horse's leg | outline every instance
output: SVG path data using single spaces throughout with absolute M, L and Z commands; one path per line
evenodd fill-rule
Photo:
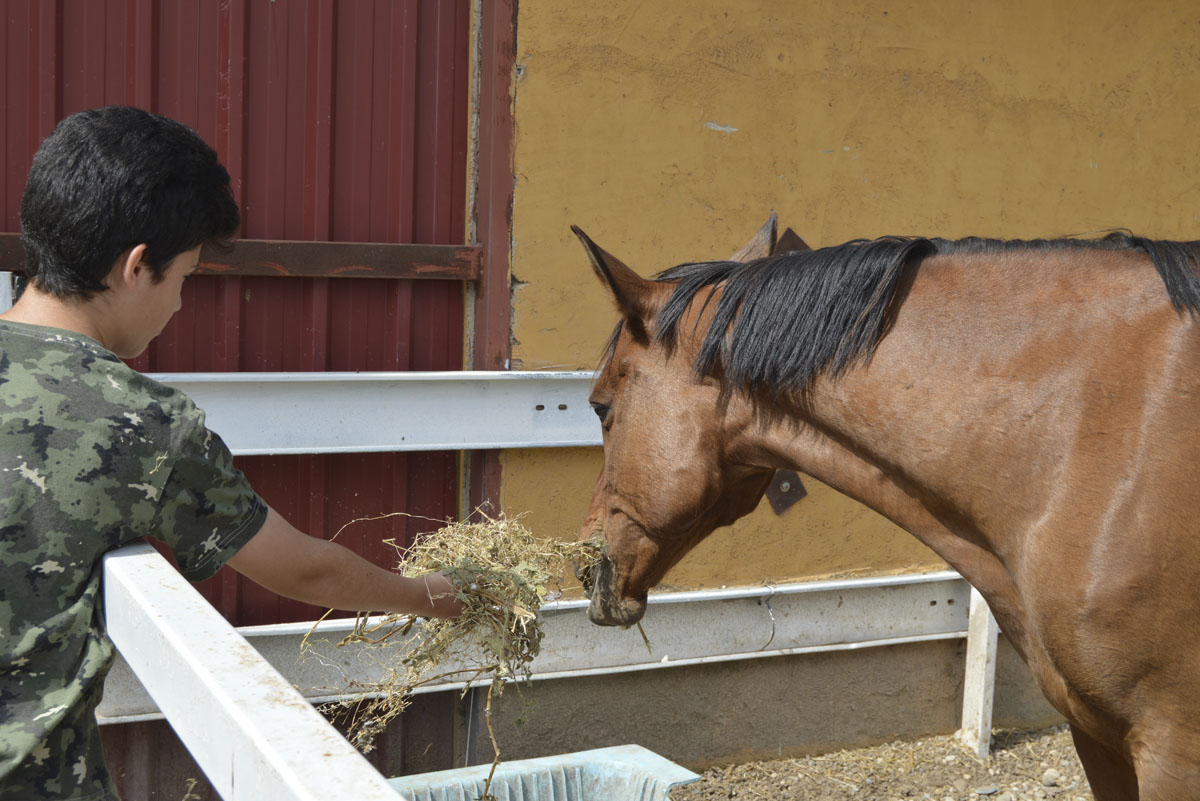
M 1071 732 L 1078 755 L 1086 773 L 1095 801 L 1140 801 L 1137 777 L 1132 767 L 1123 757 L 1097 742 L 1078 728 L 1072 724 Z
M 1134 756 L 1138 779 L 1139 801 L 1200 801 L 1200 767 L 1196 760 L 1196 744 L 1181 730 L 1164 727 L 1149 737 L 1143 732 L 1142 740 L 1135 749 Z

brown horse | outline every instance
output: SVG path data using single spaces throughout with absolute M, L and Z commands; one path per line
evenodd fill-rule
M 1103 239 L 1018 241 L 886 238 L 809 251 L 796 237 L 777 247 L 773 219 L 733 260 L 683 264 L 646 281 L 574 228 L 622 314 L 590 397 L 604 429 L 605 462 L 581 536 L 605 538 L 608 557 L 590 577 L 590 618 L 599 624 L 630 625 L 645 611 L 647 591 L 703 537 L 754 509 L 777 468 L 801 470 L 873 508 L 922 540 L 979 589 L 1051 703 L 1067 718 L 1097 801 L 1200 799 L 1200 372 L 1198 243 L 1161 242 L 1116 233 Z

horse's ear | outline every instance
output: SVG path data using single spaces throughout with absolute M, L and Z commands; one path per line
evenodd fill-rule
M 594 270 L 610 289 L 623 316 L 632 321 L 643 322 L 650 316 L 651 307 L 650 302 L 655 284 L 643 278 L 622 262 L 595 244 L 579 227 L 572 225 L 571 229 L 584 245 Z
M 730 257 L 729 261 L 747 262 L 755 259 L 764 258 L 770 255 L 775 248 L 777 228 L 777 214 L 773 211 L 768 219 L 749 241 Z
M 779 237 L 771 254 L 804 251 L 811 251 L 812 249 L 804 240 L 789 227 Z

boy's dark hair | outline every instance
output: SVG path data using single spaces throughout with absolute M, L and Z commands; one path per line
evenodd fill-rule
M 41 145 L 32 164 L 21 207 L 22 241 L 27 254 L 26 274 L 34 287 L 57 296 L 87 298 L 107 288 L 103 281 L 122 252 L 143 242 L 148 246 L 144 260 L 158 281 L 168 263 L 176 256 L 201 244 L 225 242 L 236 234 L 240 221 L 228 174 L 215 153 L 194 131 L 179 122 L 135 108 L 115 106 L 78 112 L 62 120 Z

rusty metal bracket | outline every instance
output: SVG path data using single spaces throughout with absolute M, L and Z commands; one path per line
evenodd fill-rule
M 773 478 L 766 492 L 767 499 L 777 515 L 781 515 L 794 504 L 806 496 L 807 492 L 797 473 L 791 470 L 778 470 Z

